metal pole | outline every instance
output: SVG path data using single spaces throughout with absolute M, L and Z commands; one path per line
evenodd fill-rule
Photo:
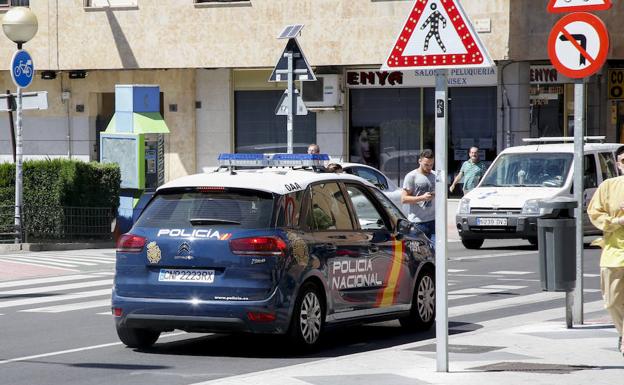
M 16 154 L 15 131 L 15 126 L 13 118 L 13 114 L 14 104 L 13 98 L 9 90 L 6 91 L 7 98 L 7 102 L 9 109 L 8 113 L 9 115 L 9 122 L 10 130 L 11 144 L 13 159 L 14 163 L 16 163 Z
M 288 61 L 288 70 L 287 77 L 288 87 L 287 104 L 288 108 L 287 121 L 287 153 L 292 155 L 293 151 L 293 114 L 294 110 L 293 106 L 296 99 L 294 94 L 294 90 L 293 57 L 293 52 L 287 52 L 286 54 Z
M 574 295 L 572 291 L 567 291 L 565 292 L 566 312 L 565 310 L 566 318 L 566 327 L 569 329 L 573 328 L 573 314 Z
M 447 70 L 436 70 L 435 109 L 435 163 L 436 175 L 435 198 L 435 230 L 436 238 L 435 242 L 436 258 L 435 274 L 436 298 L 436 338 L 437 372 L 448 372 L 448 309 L 447 286 L 447 157 L 447 103 L 448 99 Z
M 585 132 L 584 115 L 584 86 L 583 79 L 579 79 L 575 80 L 574 96 L 574 148 L 575 154 L 574 165 L 574 195 L 578 205 L 575 211 L 576 221 L 576 284 L 574 292 L 573 311 L 573 317 L 576 324 L 583 324 L 583 271 L 584 249 L 583 237 L 584 193 L 583 175 L 584 165 L 584 136 Z
M 22 189 L 23 185 L 22 156 L 23 151 L 22 146 L 22 87 L 17 87 L 16 110 L 16 155 L 15 188 L 15 224 L 16 232 L 15 243 L 22 243 L 22 203 L 23 193 Z

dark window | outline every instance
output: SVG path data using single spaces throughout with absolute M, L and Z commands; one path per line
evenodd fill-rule
M 386 190 L 388 189 L 388 184 L 386 178 L 380 173 L 372 169 L 367 168 L 363 167 L 353 167 L 353 173 L 358 176 L 366 180 L 375 185 L 381 189 Z
M 396 205 L 381 192 L 375 189 L 370 188 L 372 192 L 384 207 L 395 223 L 400 218 L 405 219 L 405 215 L 396 207 Z
M 584 170 L 583 174 L 584 178 L 584 189 L 592 188 L 596 188 L 598 184 L 598 180 L 597 175 L 595 158 L 593 154 L 585 155 L 584 160 Z
M 222 192 L 189 192 L 159 193 L 150 203 L 137 221 L 136 226 L 141 227 L 172 228 L 192 228 L 191 219 L 210 219 L 239 222 L 241 225 L 234 225 L 240 228 L 265 228 L 270 226 L 272 218 L 273 204 L 272 194 L 251 190 L 237 190 Z M 220 226 L 224 225 L 215 222 L 212 226 Z
M 24 6 L 29 7 L 29 0 L 0 0 L 0 7 L 19 6 Z
M 304 195 L 304 191 L 298 191 L 293 193 L 288 194 L 281 197 L 278 203 L 278 212 L 277 227 L 297 228 L 299 224 L 299 220 L 301 213 L 302 203 Z
M 375 206 L 375 205 L 360 186 L 347 185 L 346 188 L 355 211 L 356 217 L 361 228 L 366 230 L 369 229 L 381 229 L 386 227 L 382 215 Z
M 284 91 L 235 91 L 235 130 L 236 152 L 243 153 L 265 153 L 286 152 L 287 144 L 287 116 L 275 116 L 275 109 Z M 306 153 L 309 143 L 316 143 L 316 114 L 309 111 L 308 115 L 300 116 L 294 116 L 293 122 L 294 136 L 294 153 Z
M 602 180 L 604 180 L 617 176 L 617 170 L 613 153 L 609 152 L 599 153 L 598 155 L 602 176 Z
M 352 230 L 353 226 L 344 196 L 337 183 L 323 183 L 312 186 L 311 212 L 308 215 L 308 224 L 311 230 L 315 231 L 338 230 Z

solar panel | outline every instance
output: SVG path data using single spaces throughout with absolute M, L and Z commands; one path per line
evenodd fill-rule
M 294 38 L 299 35 L 300 32 L 304 26 L 303 24 L 296 24 L 294 25 L 289 25 L 284 28 L 278 37 L 278 39 L 287 39 Z

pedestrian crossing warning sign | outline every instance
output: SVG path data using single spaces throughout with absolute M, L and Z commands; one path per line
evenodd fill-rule
M 573 12 L 581 12 L 605 10 L 609 9 L 612 5 L 611 0 L 550 0 L 547 8 L 548 12 L 552 13 Z
M 492 67 L 492 62 L 485 48 L 479 39 L 458 0 L 416 0 L 408 17 L 387 59 L 382 66 L 383 70 L 396 69 L 420 69 L 484 67 Z

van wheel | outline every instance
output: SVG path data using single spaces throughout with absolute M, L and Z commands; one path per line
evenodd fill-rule
M 307 281 L 302 287 L 296 301 L 291 322 L 289 333 L 290 339 L 297 348 L 310 349 L 318 346 L 323 330 L 325 318 L 325 308 L 322 301 L 322 297 L 319 293 L 319 291 L 315 284 Z
M 435 278 L 432 269 L 423 269 L 418 278 L 412 300 L 412 304 L 410 312 L 408 316 L 399 319 L 401 326 L 408 330 L 421 331 L 430 329 L 434 322 L 435 318 Z
M 484 241 L 484 239 L 462 239 L 462 243 L 466 249 L 478 249 L 483 245 Z
M 116 328 L 118 336 L 122 343 L 131 348 L 146 348 L 152 346 L 156 342 L 159 337 L 161 332 L 156 330 L 136 328 L 130 328 L 123 326 L 117 326 Z

